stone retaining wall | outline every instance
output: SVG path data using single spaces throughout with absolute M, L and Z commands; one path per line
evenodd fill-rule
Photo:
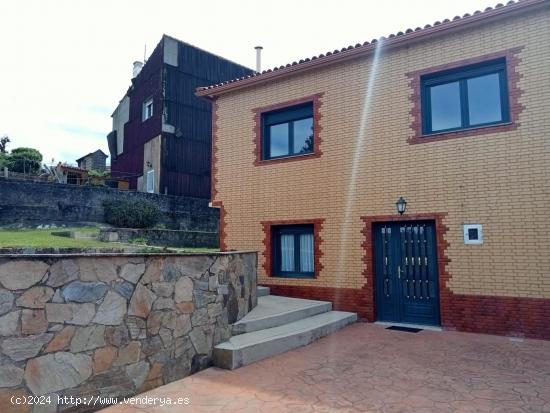
M 219 210 L 208 206 L 209 201 L 205 199 L 170 196 L 130 191 L 124 191 L 106 187 L 84 186 L 6 179 L 0 177 L 0 226 L 13 226 L 64 225 L 68 226 L 91 223 L 104 223 L 103 201 L 112 201 L 145 200 L 156 205 L 161 212 L 160 222 L 168 228 L 195 231 L 206 231 L 217 232 L 219 225 Z
M 123 242 L 127 243 L 137 239 L 143 239 L 147 245 L 172 247 L 203 248 L 219 248 L 219 236 L 218 232 L 193 231 L 161 229 L 142 229 L 120 228 L 107 228 L 101 229 L 99 238 L 103 241 L 108 242 Z
M 181 378 L 210 365 L 213 346 L 230 338 L 229 325 L 244 316 L 257 304 L 256 289 L 256 253 L 234 253 L 171 255 L 106 254 L 93 256 L 77 255 L 0 256 L 0 410 L 33 412 L 31 404 L 12 405 L 12 397 L 43 396 L 52 403 L 34 407 L 35 412 L 71 410 L 79 411 L 98 410 L 101 406 L 89 407 L 66 404 L 56 406 L 60 396 L 86 396 L 122 397 L 132 395 Z

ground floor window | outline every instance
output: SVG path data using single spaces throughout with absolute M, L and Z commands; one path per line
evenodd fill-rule
M 288 225 L 275 227 L 273 233 L 274 240 L 273 247 L 274 267 L 275 271 L 274 275 L 288 277 L 314 277 L 315 266 L 314 253 L 314 224 L 306 225 Z

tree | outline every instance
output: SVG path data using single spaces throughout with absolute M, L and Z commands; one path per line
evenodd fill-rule
M 6 148 L 7 145 L 10 141 L 9 137 L 6 135 L 5 135 L 1 138 L 0 139 L 0 154 L 5 154 L 7 153 Z
M 26 148 L 22 147 L 13 149 L 7 157 L 7 165 L 9 169 L 15 172 L 24 173 L 35 174 L 39 172 L 41 167 L 42 159 L 43 159 L 42 155 L 38 150 L 31 148 Z
M 314 148 L 314 144 L 313 140 L 314 138 L 313 127 L 312 125 L 310 135 L 307 137 L 302 148 L 301 147 L 300 153 L 304 153 L 313 152 Z
M 97 186 L 104 186 L 106 178 L 111 174 L 107 171 L 90 170 L 88 173 L 89 180 L 90 184 Z

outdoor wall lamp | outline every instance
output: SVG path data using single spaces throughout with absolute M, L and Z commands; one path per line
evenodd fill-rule
M 396 204 L 397 212 L 400 214 L 398 215 L 402 215 L 405 213 L 406 209 L 407 201 L 402 197 L 401 197 L 397 200 Z

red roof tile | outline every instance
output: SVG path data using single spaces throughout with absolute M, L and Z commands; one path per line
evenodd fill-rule
M 71 170 L 80 172 L 87 173 L 88 171 L 88 170 L 75 166 L 70 165 L 66 164 L 59 164 L 58 166 L 63 169 Z
M 516 1 L 509 1 L 504 6 L 501 2 L 494 7 L 487 7 L 483 12 L 478 10 L 471 14 L 467 13 L 462 16 L 456 16 L 452 19 L 447 19 L 428 24 L 421 28 L 409 29 L 377 39 L 373 39 L 362 44 L 350 45 L 339 50 L 329 51 L 324 54 L 307 58 L 250 75 L 230 80 L 217 84 L 197 88 L 196 93 L 199 96 L 212 97 L 228 91 L 267 81 L 275 78 L 289 75 L 294 72 L 308 70 L 319 66 L 350 59 L 373 53 L 379 42 L 385 47 L 397 46 L 407 42 L 431 36 L 442 31 L 450 30 L 483 20 L 495 18 L 521 10 L 542 5 L 550 5 L 550 0 L 520 0 Z

